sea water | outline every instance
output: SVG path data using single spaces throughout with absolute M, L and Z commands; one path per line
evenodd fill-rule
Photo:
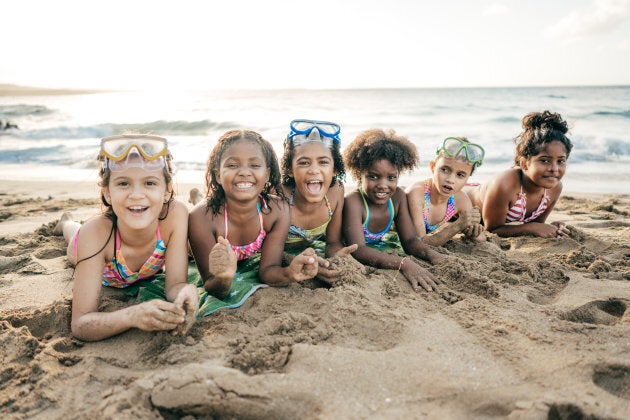
M 34 96 L 0 96 L 0 119 L 17 124 L 19 128 L 0 131 L 0 179 L 15 180 L 23 179 L 96 181 L 96 158 L 100 138 L 126 131 L 147 132 L 167 137 L 178 169 L 177 179 L 182 182 L 203 184 L 207 157 L 217 139 L 228 129 L 251 129 L 259 132 L 272 143 L 280 158 L 291 119 L 303 118 L 333 121 L 341 125 L 342 148 L 364 130 L 370 128 L 392 129 L 411 140 L 420 152 L 420 167 L 400 177 L 403 185 L 429 176 L 428 164 L 443 139 L 449 136 L 465 136 L 486 148 L 486 160 L 470 180 L 482 183 L 495 173 L 513 166 L 514 137 L 521 132 L 520 119 L 529 112 L 547 110 L 560 113 L 570 124 L 569 136 L 574 145 L 563 182 L 565 192 L 630 193 L 630 86 L 595 87 L 483 88 L 316 90 L 269 90 L 122 92 Z M 351 186 L 356 182 L 348 177 L 345 183 Z

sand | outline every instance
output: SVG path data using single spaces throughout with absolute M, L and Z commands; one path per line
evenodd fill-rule
M 19 183 L 0 180 L 0 358 L 0 418 L 272 418 L 276 419 L 389 418 L 483 419 L 506 418 L 628 418 L 630 411 L 630 215 L 630 195 L 563 195 L 551 218 L 569 222 L 570 239 L 501 238 L 491 235 L 488 243 L 476 246 L 457 237 L 439 250 L 456 258 L 451 263 L 427 267 L 444 282 L 437 292 L 413 292 L 405 279 L 394 270 L 367 270 L 351 263 L 342 283 L 328 289 L 314 280 L 284 288 L 261 288 L 238 309 L 220 311 L 195 323 L 186 338 L 134 330 L 100 342 L 84 343 L 71 337 L 69 330 L 72 270 L 66 263 L 64 242 L 51 231 L 63 211 L 71 211 L 82 221 L 100 209 L 94 185 L 55 183 Z M 111 310 L 133 303 L 115 291 L 104 291 L 101 310 Z M 186 202 L 189 186 L 180 186 L 179 197 Z

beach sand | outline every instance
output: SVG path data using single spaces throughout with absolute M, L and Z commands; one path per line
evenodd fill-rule
M 444 282 L 437 292 L 413 292 L 404 278 L 394 270 L 363 270 L 355 266 L 342 284 L 328 289 L 313 281 L 284 288 L 261 288 L 238 309 L 220 311 L 197 322 L 186 337 L 133 330 L 101 342 L 85 343 L 72 338 L 69 331 L 72 268 L 66 262 L 63 239 L 52 235 L 52 229 L 64 210 L 83 221 L 100 210 L 96 187 L 90 184 L 0 181 L 0 340 L 2 364 L 0 370 L 0 418 L 324 418 L 488 418 L 562 419 L 567 418 L 629 418 L 630 404 L 630 195 L 563 195 L 551 218 L 569 222 L 571 239 L 501 238 L 491 235 L 488 243 L 475 246 L 457 237 L 440 250 L 457 258 L 447 265 L 425 266 Z M 111 310 L 133 303 L 114 291 L 104 290 L 100 310 Z M 180 185 L 179 198 L 186 202 L 190 185 Z

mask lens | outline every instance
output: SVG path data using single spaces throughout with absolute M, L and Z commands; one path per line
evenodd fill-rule
M 167 140 L 161 137 L 146 135 L 123 135 L 105 138 L 101 142 L 101 153 L 111 160 L 118 161 L 124 159 L 134 146 L 140 154 L 147 160 L 154 160 L 160 157 L 168 154 Z
M 147 171 L 152 171 L 161 170 L 165 165 L 164 158 L 158 158 L 154 160 L 147 160 L 141 155 L 136 147 L 132 146 L 124 159 L 118 161 L 114 161 L 110 159 L 107 159 L 108 163 L 107 164 L 110 171 L 115 172 L 121 172 L 129 168 L 137 167 Z
M 469 160 L 473 162 L 477 162 L 481 163 L 484 157 L 484 150 L 479 146 L 475 144 L 468 144 L 467 147 Z

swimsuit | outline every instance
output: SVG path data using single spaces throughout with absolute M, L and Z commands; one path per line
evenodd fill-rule
M 252 243 L 244 245 L 230 245 L 233 251 L 236 253 L 237 261 L 245 260 L 260 251 L 262 245 L 267 233 L 264 229 L 262 212 L 259 203 L 256 203 L 260 224 L 260 230 L 258 236 Z M 225 236 L 229 243 L 228 234 L 228 218 L 227 203 L 224 204 L 224 214 Z
M 529 218 L 525 218 L 527 209 L 526 206 L 526 195 L 523 190 L 521 185 L 521 190 L 515 203 L 508 211 L 506 218 L 506 222 L 520 222 L 527 223 L 533 221 L 547 209 L 549 198 L 547 193 L 547 189 L 544 189 L 543 195 L 537 209 L 533 211 Z
M 388 201 L 389 216 L 389 220 L 388 224 L 385 229 L 378 233 L 374 233 L 369 231 L 368 226 L 370 218 L 370 210 L 364 195 L 362 191 L 359 189 L 362 198 L 366 209 L 366 213 L 367 213 L 365 222 L 363 224 L 363 231 L 365 242 L 369 244 L 373 243 L 380 242 L 387 232 L 388 233 L 392 225 L 394 217 L 394 210 L 393 203 L 391 197 Z
M 124 257 L 120 251 L 120 244 L 121 242 L 119 233 L 116 229 L 115 246 L 115 250 L 113 259 L 105 264 L 103 271 L 103 285 L 119 288 L 124 288 L 140 280 L 149 278 L 160 272 L 165 262 L 165 256 L 166 246 L 161 237 L 159 226 L 156 230 L 157 240 L 155 249 L 149 258 L 147 259 L 138 272 L 134 272 L 129 269 L 127 265 Z M 78 237 L 78 233 L 75 237 L 75 250 Z
M 333 212 L 329 200 L 325 194 L 324 198 L 328 211 L 328 220 L 323 224 L 311 229 L 305 229 L 292 224 L 290 225 L 286 242 L 287 245 L 293 245 L 305 241 L 311 244 L 317 240 L 324 240 L 327 227 L 333 216 Z M 295 190 L 294 189 L 288 202 L 292 206 L 293 204 L 294 194 Z
M 431 188 L 430 181 L 426 181 L 424 184 L 424 193 L 425 205 L 423 209 L 423 216 L 426 232 L 431 232 L 450 220 L 455 214 L 455 198 L 454 194 L 450 195 L 447 202 L 447 206 L 445 214 L 443 220 L 438 223 L 434 225 L 430 225 L 428 220 L 429 216 L 430 208 L 430 204 Z

